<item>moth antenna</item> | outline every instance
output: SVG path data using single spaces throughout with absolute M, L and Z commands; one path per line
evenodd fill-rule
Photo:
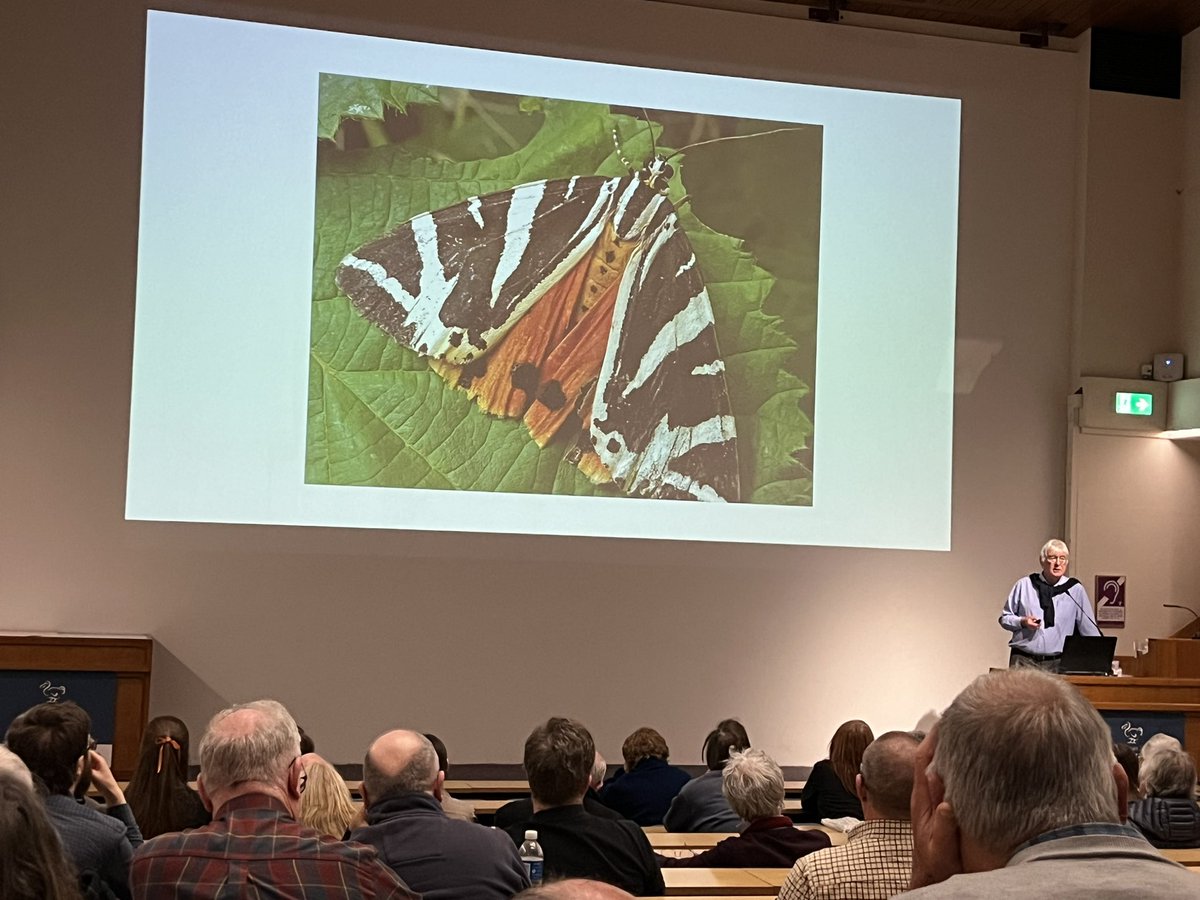
M 633 164 L 627 159 L 623 152 L 617 128 L 614 124 L 612 130 L 612 134 L 615 151 L 620 161 L 626 169 L 632 171 L 634 168 Z
M 711 144 L 766 136 L 783 133 L 789 133 L 803 130 L 803 126 L 781 128 L 745 135 L 734 135 L 704 140 L 679 148 L 666 158 L 667 161 L 691 149 Z

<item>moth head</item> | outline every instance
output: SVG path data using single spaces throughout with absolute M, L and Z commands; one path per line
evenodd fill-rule
M 667 191 L 670 180 L 674 173 L 674 168 L 661 157 L 655 157 L 639 172 L 639 177 L 645 184 L 659 193 L 663 193 Z

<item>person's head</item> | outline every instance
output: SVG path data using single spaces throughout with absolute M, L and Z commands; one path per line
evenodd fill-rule
M 1118 823 L 1128 794 L 1124 772 L 1114 760 L 1110 731 L 1092 705 L 1068 682 L 1031 667 L 994 671 L 976 678 L 950 705 L 928 740 L 936 742 L 929 772 L 941 781 L 944 799 L 951 807 L 957 822 L 966 865 L 968 856 L 1002 865 L 1019 845 L 1051 829 L 1095 822 Z
M 665 761 L 669 758 L 669 748 L 663 736 L 653 728 L 643 727 L 636 730 L 625 739 L 622 746 L 622 753 L 626 770 L 631 771 L 642 761 L 650 758 L 659 759 Z
M 1063 541 L 1056 539 L 1051 539 L 1044 544 L 1040 552 L 1040 561 L 1042 565 L 1043 577 L 1052 584 L 1058 581 L 1066 572 L 1069 565 L 1069 551 L 1067 546 Z
M 607 763 L 599 751 L 595 751 L 593 764 L 589 778 L 589 787 L 597 790 L 603 785 L 607 772 Z
M 1115 759 L 1125 772 L 1130 788 L 1131 797 L 1135 795 L 1140 796 L 1140 763 L 1137 755 L 1131 746 L 1125 743 L 1114 743 L 1113 747 Z
M 758 749 L 748 749 L 744 751 L 732 751 L 724 767 L 722 777 L 722 792 L 734 813 L 741 819 L 748 822 L 761 818 L 780 815 L 784 807 L 785 783 L 783 772 L 777 763 L 763 751 Z
M 595 755 L 595 745 L 589 732 L 580 722 L 564 717 L 552 717 L 548 721 L 534 729 L 525 742 L 523 763 L 535 807 L 548 808 L 580 803 L 586 791 Z
M 7 774 L 31 789 L 33 788 L 33 781 L 31 773 L 23 761 L 4 744 L 0 744 L 0 774 Z
M 148 838 L 183 828 L 194 813 L 186 795 L 180 796 L 188 783 L 189 733 L 185 723 L 173 716 L 159 716 L 149 721 L 144 729 L 134 770 L 127 792 L 129 803 L 143 835 Z
M 1143 795 L 1147 797 L 1177 798 L 1196 799 L 1196 769 L 1194 761 L 1190 755 L 1182 750 L 1167 749 L 1154 754 L 1142 769 L 1140 782 Z
M 708 770 L 719 770 L 723 767 L 731 752 L 737 750 L 747 750 L 751 745 L 745 728 L 737 719 L 724 719 L 706 736 L 702 749 L 702 754 Z
M 514 896 L 513 900 L 624 900 L 633 896 L 620 888 L 603 882 L 586 879 L 571 878 L 557 881 L 548 881 L 539 886 L 529 888 Z
M 42 703 L 31 708 L 13 720 L 6 734 L 5 743 L 26 765 L 32 774 L 40 779 L 48 793 L 55 795 L 69 795 L 83 771 L 89 750 L 91 721 L 88 713 L 72 701 Z
M 303 727 L 297 726 L 299 734 L 301 755 L 311 754 L 315 752 L 315 743 L 312 737 L 306 733 Z
M 249 793 L 266 793 L 283 801 L 294 815 L 298 814 L 303 772 L 300 761 L 299 732 L 294 720 L 283 705 L 273 700 L 260 700 L 234 706 L 217 713 L 209 723 L 199 745 L 200 764 L 199 787 L 207 807 L 214 812 L 231 799 Z
M 334 838 L 341 840 L 357 816 L 358 812 L 345 781 L 331 764 L 314 753 L 300 755 L 306 778 L 305 787 L 300 800 L 299 818 L 304 824 Z
M 8 900 L 76 900 L 80 897 L 75 874 L 65 856 L 57 832 L 50 822 L 41 801 L 32 788 L 27 771 L 23 780 L 15 770 L 0 770 L 0 896 Z
M 364 759 L 362 790 L 364 803 L 368 808 L 396 794 L 416 792 L 434 794 L 440 789 L 443 779 L 434 745 L 423 735 L 409 730 L 393 730 L 382 735 L 371 744 Z
M 863 807 L 865 820 L 886 819 L 908 820 L 910 816 L 910 802 L 913 784 L 916 750 L 924 736 L 919 733 L 892 730 L 878 737 L 865 749 L 856 783 L 857 793 Z
M 434 749 L 438 762 L 438 767 L 444 776 L 448 778 L 448 753 L 446 745 L 437 735 L 430 733 L 425 733 L 424 737 L 430 742 Z
M 851 720 L 840 725 L 831 739 L 829 746 L 829 757 L 832 768 L 847 791 L 854 793 L 856 777 L 860 768 L 863 754 L 868 745 L 875 739 L 869 726 L 861 720 Z
M 1148 738 L 1143 744 L 1140 751 L 1140 763 L 1144 768 L 1154 756 L 1161 752 L 1168 750 L 1182 750 L 1182 745 L 1178 739 L 1165 733 L 1156 733 Z

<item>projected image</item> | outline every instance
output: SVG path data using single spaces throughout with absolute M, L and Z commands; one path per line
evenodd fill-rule
M 471 91 L 323 74 L 319 96 L 312 323 L 305 481 L 321 484 L 811 505 L 816 309 L 823 135 L 821 127 Z

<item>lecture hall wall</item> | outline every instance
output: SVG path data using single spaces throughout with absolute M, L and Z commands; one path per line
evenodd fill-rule
M 1034 569 L 1041 541 L 1064 528 L 1067 400 L 1078 376 L 1148 358 L 1172 333 L 1200 355 L 1197 205 L 1186 197 L 1145 217 L 1147 245 L 1173 244 L 1175 276 L 1132 257 L 1125 264 L 1155 289 L 1139 300 L 1144 330 L 1118 327 L 1132 299 L 1105 288 L 1104 253 L 1123 236 L 1121 220 L 1092 221 L 1111 177 L 1133 195 L 1162 191 L 1165 165 L 1197 185 L 1197 37 L 1186 42 L 1188 100 L 1177 102 L 1091 96 L 1086 86 L 1086 52 L 1048 51 L 631 0 L 561 4 L 472 0 L 350 0 L 338 6 L 303 0 L 244 6 L 175 0 L 168 8 L 630 63 L 959 97 L 963 102 L 952 551 L 924 552 L 481 535 L 417 533 L 127 522 L 123 516 L 135 275 L 145 4 L 128 0 L 99 5 L 10 0 L 0 13 L 9 42 L 2 62 L 4 209 L 0 350 L 0 630 L 149 634 L 157 640 L 152 712 L 181 714 L 197 730 L 220 704 L 263 695 L 282 699 L 336 761 L 354 761 L 374 733 L 397 725 L 439 732 L 457 761 L 516 762 L 528 728 L 549 714 L 573 714 L 589 724 L 610 761 L 629 730 L 650 723 L 665 733 L 679 763 L 697 763 L 703 734 L 722 716 L 741 716 L 755 741 L 787 764 L 811 764 L 841 720 L 860 716 L 879 730 L 911 726 L 926 710 L 942 708 L 971 677 L 1008 658 L 995 615 L 1013 580 Z M 1158 166 L 1136 165 L 1128 121 L 1180 146 L 1158 146 Z M 1085 582 L 1109 560 L 1087 559 Z

